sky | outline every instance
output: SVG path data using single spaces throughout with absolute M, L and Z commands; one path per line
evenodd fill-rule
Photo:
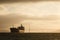
M 30 32 L 36 32 L 34 33 L 40 32 L 44 32 L 42 33 L 49 32 L 49 33 L 54 32 L 59 33 L 60 31 L 60 1 L 55 1 L 57 0 L 53 1 L 55 0 L 51 1 L 50 0 L 48 1 L 42 0 L 44 1 L 38 0 L 25 0 L 21 1 L 23 0 L 18 0 L 16 3 L 16 0 L 15 1 L 13 0 L 14 1 L 10 0 L 9 1 L 3 0 L 4 1 L 1 0 L 0 3 L 1 1 L 0 6 L 0 32 L 10 32 L 9 28 L 13 26 L 11 25 L 14 25 L 16 27 L 20 26 L 20 23 L 21 25 L 22 23 L 25 28 L 25 32 L 29 32 L 29 30 L 30 28 Z

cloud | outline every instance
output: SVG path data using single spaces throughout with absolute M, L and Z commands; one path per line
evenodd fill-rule
M 6 31 L 11 25 L 18 24 L 20 23 L 20 25 L 22 21 L 23 22 L 25 20 L 40 20 L 41 22 L 41 20 L 45 21 L 46 19 L 47 21 L 51 20 L 49 21 L 53 20 L 57 20 L 58 17 L 55 15 L 46 16 L 42 17 L 34 17 L 36 16 L 33 17 L 25 15 L 21 15 L 15 14 L 11 13 L 13 14 L 1 15 L 0 16 L 0 32 L 5 30 Z
M 58 20 L 60 17 L 58 19 L 58 16 L 54 15 L 45 16 L 41 17 L 35 16 L 32 17 L 27 15 L 23 15 L 13 14 L 9 14 L 5 15 L 0 15 L 0 23 L 1 25 L 6 24 L 14 24 L 20 22 L 24 20 Z
M 11 3 L 22 2 L 32 2 L 43 1 L 41 0 L 0 0 L 0 3 Z
M 60 1 L 60 0 L 0 0 L 0 3 L 10 3 L 21 2 L 33 2 L 44 1 Z
M 44 16 L 40 17 L 36 16 L 30 17 L 32 16 L 28 17 L 27 15 L 27 19 L 31 20 L 29 19 L 36 20 L 60 20 L 60 16 L 58 15 L 47 15 L 49 16 Z

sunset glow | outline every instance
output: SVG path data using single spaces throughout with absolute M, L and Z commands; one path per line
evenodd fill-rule
M 60 32 L 60 2 L 56 1 L 58 2 L 54 1 L 41 1 L 37 2 L 22 2 L 10 3 L 6 4 L 8 3 L 0 4 L 0 17 L 1 21 L 0 19 L 0 24 L 1 28 L 0 26 L 0 32 L 9 32 L 9 27 L 10 29 L 11 25 L 15 25 L 15 27 L 21 25 L 19 24 L 23 24 L 25 27 L 25 32 L 29 32 L 29 26 L 30 28 L 30 32 Z

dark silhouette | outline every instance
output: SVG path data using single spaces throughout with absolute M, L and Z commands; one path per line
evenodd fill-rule
M 17 28 L 20 30 L 24 30 L 24 28 L 22 24 L 20 24 L 22 25 Z
M 10 28 L 11 32 L 14 33 L 18 32 L 20 31 L 16 28 Z
M 11 33 L 24 33 L 25 28 L 24 28 L 22 24 L 20 24 L 22 25 L 17 28 L 12 27 L 14 28 L 10 28 Z

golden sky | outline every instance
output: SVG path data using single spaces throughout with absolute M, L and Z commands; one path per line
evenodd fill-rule
M 7 3 L 1 3 L 0 6 L 0 32 L 9 32 L 9 28 L 13 25 L 15 25 L 15 27 L 20 26 L 18 25 L 23 24 L 25 27 L 25 32 L 29 32 L 29 26 L 30 28 L 30 32 L 60 32 L 60 1 L 39 1 L 35 2 L 21 2 Z

